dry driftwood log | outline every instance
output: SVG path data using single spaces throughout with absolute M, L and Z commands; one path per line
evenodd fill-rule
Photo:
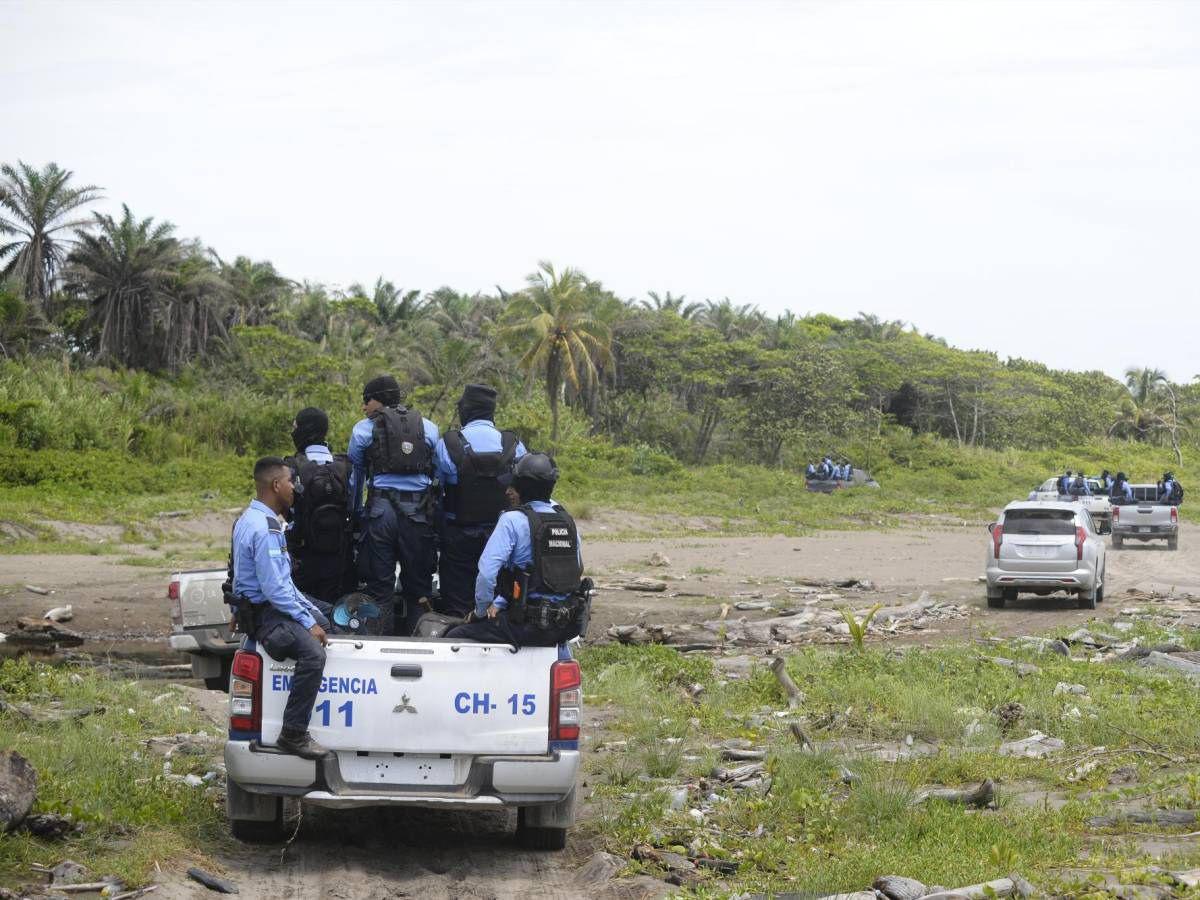
M 18 630 L 8 635 L 7 643 L 37 647 L 60 646 L 66 647 L 81 646 L 84 642 L 84 636 L 68 629 L 60 627 L 55 622 L 29 617 L 22 617 L 17 620 Z
M 710 774 L 712 778 L 726 782 L 741 782 L 762 775 L 765 770 L 764 764 L 756 762 L 729 769 L 721 767 L 715 767 Z
M 912 805 L 919 805 L 932 800 L 981 808 L 989 806 L 995 802 L 995 793 L 994 782 L 989 777 L 974 789 L 954 789 L 942 788 L 925 790 L 918 793 L 912 801 Z
M 1006 878 L 997 879 L 987 882 L 925 895 L 921 900 L 986 900 L 994 897 L 1029 896 L 1033 890 L 1031 885 L 1018 875 L 1013 874 Z
M 48 595 L 54 592 L 50 589 L 31 584 L 25 584 L 24 587 L 26 590 L 39 595 Z
M 800 690 L 787 672 L 785 659 L 779 655 L 772 659 L 770 666 L 772 671 L 786 695 L 789 708 L 795 709 L 801 705 L 805 698 L 805 694 Z
M 757 750 L 734 748 L 727 748 L 722 750 L 721 754 L 721 758 L 728 761 L 760 761 L 765 759 L 766 753 L 762 750 Z

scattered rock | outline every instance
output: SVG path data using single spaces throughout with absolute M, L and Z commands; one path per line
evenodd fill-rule
M 672 790 L 669 795 L 668 805 L 668 809 L 672 811 L 680 811 L 684 810 L 687 804 L 688 796 L 688 789 L 685 787 Z
M 1088 818 L 1085 823 L 1090 827 L 1109 827 L 1127 823 L 1180 826 L 1190 826 L 1195 824 L 1200 816 L 1200 812 L 1193 810 L 1134 810 Z
M 1135 765 L 1124 765 L 1114 770 L 1108 777 L 1108 784 L 1112 785 L 1137 783 L 1138 778 L 1138 771 Z
M 1014 756 L 1039 759 L 1046 757 L 1065 748 L 1066 744 L 1063 740 L 1047 736 L 1039 731 L 1033 731 L 1027 738 L 1017 741 L 1006 742 L 1001 744 L 998 751 L 1001 756 Z
M 1058 682 L 1055 687 L 1053 692 L 1054 696 L 1057 696 L 1069 694 L 1083 696 L 1088 694 L 1086 685 L 1062 682 Z
M 49 595 L 54 593 L 54 590 L 31 584 L 24 584 L 25 591 L 26 590 L 39 595 Z
M 51 885 L 75 884 L 84 881 L 87 875 L 87 868 L 72 860 L 67 859 L 59 863 L 49 871 Z
M 624 867 L 624 861 L 614 855 L 601 851 L 596 851 L 584 865 L 577 870 L 573 877 L 573 881 L 581 887 L 596 888 L 604 886 Z
M 1173 670 L 1182 674 L 1191 679 L 1200 679 L 1200 664 L 1178 656 L 1152 651 L 1144 659 L 1140 661 L 1139 665 Z
M 45 613 L 43 618 L 54 622 L 63 622 L 70 621 L 73 617 L 73 606 L 69 604 L 64 606 L 52 608 Z
M 36 798 L 37 774 L 32 765 L 21 755 L 14 750 L 0 751 L 0 827 L 7 831 L 15 830 L 25 819 L 29 813 Z
M 1009 701 L 1001 705 L 995 710 L 1002 733 L 1007 734 L 1017 726 L 1025 714 L 1023 705 L 1016 701 Z
M 873 884 L 874 889 L 880 892 L 889 900 L 916 900 L 928 893 L 925 885 L 917 880 L 901 876 L 887 875 L 877 878 Z
M 22 824 L 22 828 L 35 836 L 48 840 L 59 840 L 69 833 L 82 830 L 80 825 L 73 820 L 71 816 L 51 813 L 28 815 Z
M 660 567 L 665 568 L 671 566 L 671 561 L 669 557 L 660 551 L 655 551 L 650 556 L 647 562 L 651 567 Z

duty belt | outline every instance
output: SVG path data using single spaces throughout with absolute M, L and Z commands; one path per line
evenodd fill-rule
M 527 624 L 542 630 L 550 630 L 560 628 L 570 623 L 575 619 L 582 601 L 578 596 L 572 596 L 560 601 L 555 601 L 539 598 L 528 598 L 525 603 L 525 620 Z

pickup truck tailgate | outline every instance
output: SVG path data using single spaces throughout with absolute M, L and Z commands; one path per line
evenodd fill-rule
M 419 639 L 330 637 L 323 680 L 309 726 L 316 740 L 331 750 L 425 754 L 538 754 L 548 750 L 551 666 L 558 658 L 558 648 L 526 647 L 515 653 L 507 646 Z M 267 744 L 275 741 L 290 688 L 293 661 L 275 662 L 260 649 L 264 665 L 262 737 Z

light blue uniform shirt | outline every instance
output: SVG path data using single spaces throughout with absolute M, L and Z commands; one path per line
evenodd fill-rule
M 291 576 L 291 567 L 284 532 L 272 530 L 268 524 L 268 518 L 280 521 L 275 512 L 256 498 L 236 523 L 233 534 L 233 590 L 235 595 L 244 596 L 255 604 L 268 603 L 309 630 L 314 623 L 313 606 L 296 587 Z
M 524 512 L 519 509 L 502 514 L 480 557 L 476 587 L 476 615 L 482 617 L 490 604 L 494 603 L 501 608 L 506 608 L 507 602 L 503 597 L 496 595 L 496 584 L 500 571 L 505 568 L 522 569 L 530 565 L 533 557 L 533 551 L 529 523 Z M 553 512 L 553 501 L 533 501 L 529 504 L 535 512 Z M 538 595 L 542 599 L 561 601 L 568 595 Z M 580 538 L 577 548 L 582 565 Z
M 308 460 L 323 465 L 333 462 L 333 455 L 327 445 L 321 444 L 317 445 L 309 445 L 304 449 L 303 454 Z
M 363 489 L 366 477 L 367 451 L 373 441 L 374 425 L 371 419 L 365 418 L 354 425 L 348 447 L 348 456 L 352 465 L 350 488 L 352 505 L 355 512 L 361 510 L 363 503 Z M 433 481 L 427 474 L 406 475 L 392 474 L 374 474 L 371 479 L 371 486 L 381 489 L 390 489 L 417 493 L 427 490 Z M 435 449 L 439 439 L 439 430 L 435 424 L 423 418 L 423 428 L 426 442 L 431 451 Z

